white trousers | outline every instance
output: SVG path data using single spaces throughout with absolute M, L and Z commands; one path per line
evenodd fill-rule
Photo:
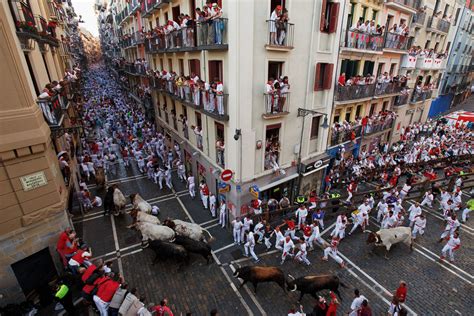
M 205 195 L 201 193 L 201 198 L 204 208 L 207 209 L 208 207 L 208 195 Z
M 454 259 L 454 253 L 453 248 L 448 245 L 445 245 L 442 250 L 442 256 L 445 257 L 448 255 L 449 255 L 450 260 L 453 261 Z
M 329 256 L 333 258 L 338 264 L 341 264 L 343 261 L 343 259 L 339 256 L 337 251 L 332 249 L 331 247 L 328 247 L 324 249 L 324 257 L 327 258 Z
M 248 242 L 244 244 L 245 255 L 246 254 L 248 257 L 249 253 L 257 262 L 258 258 L 254 251 L 254 245 L 250 245 Z
M 339 239 L 343 239 L 345 236 L 345 229 L 341 229 L 335 228 L 334 229 L 331 233 L 330 236 L 334 237 L 338 237 Z
M 419 233 L 420 236 L 421 235 L 425 234 L 424 233 L 424 229 L 420 227 L 415 225 L 412 232 L 412 238 L 415 239 Z
M 94 294 L 93 299 L 100 313 L 100 316 L 108 316 L 108 313 L 109 303 L 105 302 L 96 295 L 95 296 Z
M 233 232 L 233 236 L 234 242 L 240 244 L 241 242 L 241 231 L 239 230 L 235 230 L 234 228 Z
M 469 219 L 469 214 L 471 211 L 470 209 L 466 207 L 463 211 L 462 214 L 462 220 L 464 223 L 467 219 L 468 217 Z
M 220 211 L 219 218 L 219 224 L 221 224 L 221 227 L 224 228 L 226 223 L 226 211 L 224 210 L 225 211 Z
M 189 184 L 189 188 L 188 189 L 189 193 L 192 198 L 195 198 L 195 184 Z
M 298 251 L 298 252 L 295 257 L 295 259 L 306 264 L 306 265 L 310 265 L 310 261 L 307 258 L 307 252 Z
M 306 221 L 306 216 L 298 216 L 298 228 L 300 228 L 302 224 L 304 224 Z

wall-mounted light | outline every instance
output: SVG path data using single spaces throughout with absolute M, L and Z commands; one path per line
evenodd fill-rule
M 240 139 L 241 133 L 241 129 L 236 129 L 235 131 L 234 138 L 236 141 Z

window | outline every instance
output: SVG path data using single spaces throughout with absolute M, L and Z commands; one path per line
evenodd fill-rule
M 286 1 L 284 0 L 271 0 L 270 12 L 273 12 L 275 10 L 276 6 L 280 5 L 282 8 L 286 8 L 285 3 L 286 5 Z M 218 6 L 221 7 L 222 9 L 222 6 Z M 215 2 L 214 0 L 213 2 Z
M 346 107 L 345 116 L 345 121 L 349 122 L 351 121 L 352 107 L 348 107 L 347 109 Z
M 225 166 L 225 162 L 224 157 L 225 159 L 224 151 L 225 153 L 224 134 L 224 126 L 221 124 L 216 122 L 215 124 L 216 140 L 216 160 L 219 165 L 223 167 Z
M 170 72 L 173 71 L 173 63 L 171 58 L 169 58 L 168 61 L 168 69 L 169 67 L 168 71 Z
M 382 111 L 386 111 L 389 107 L 389 101 L 385 101 L 384 103 L 383 101 Z
M 160 58 L 160 64 L 161 70 L 164 70 L 164 65 L 163 58 Z
M 321 116 L 314 116 L 313 118 L 312 116 L 312 121 L 310 138 L 313 139 L 314 139 L 318 138 L 319 134 L 319 133 L 320 122 Z
M 265 142 L 265 150 L 264 169 L 266 170 L 279 168 L 278 164 L 279 160 L 279 150 L 278 152 L 279 145 L 279 136 L 280 132 L 281 124 L 274 124 L 266 127 Z
M 179 18 L 180 12 L 180 6 L 178 5 L 179 6 L 172 7 L 172 11 L 173 19 L 176 23 L 180 24 L 180 22 L 178 18 Z
M 424 46 L 425 49 L 429 49 L 431 41 L 429 40 L 427 40 L 425 44 L 425 48 Z
M 223 81 L 223 76 L 222 61 L 218 61 L 212 60 L 208 62 L 209 68 L 209 81 Z
M 169 15 L 167 11 L 166 13 L 165 11 L 164 16 L 164 17 L 165 22 L 166 24 L 169 19 Z
M 350 78 L 354 76 L 358 75 L 359 64 L 360 62 L 359 60 L 355 60 L 344 59 L 341 63 L 341 74 L 344 73 L 346 74 L 346 78 Z
M 367 9 L 369 8 L 365 7 L 361 7 L 363 8 L 362 15 L 362 17 L 360 17 L 364 20 L 362 21 L 366 21 Z
M 184 60 L 182 59 L 178 59 L 179 74 L 182 75 L 184 75 Z
M 340 120 L 341 111 L 340 109 L 336 109 L 334 115 L 334 123 L 339 122 Z
M 195 74 L 199 77 L 201 78 L 200 67 L 200 60 L 198 59 L 192 59 L 190 60 L 189 61 L 189 66 L 190 74 L 194 73 Z
M 440 42 L 436 42 L 434 48 L 433 48 L 436 53 L 438 51 L 439 43 Z
M 315 76 L 314 91 L 320 91 L 330 89 L 332 88 L 332 82 L 333 70 L 334 66 L 333 64 L 323 63 L 317 63 L 316 66 Z M 347 73 L 346 76 L 347 78 Z
M 270 78 L 277 79 L 283 74 L 283 64 L 285 63 L 281 62 L 269 61 L 268 64 L 268 76 L 267 80 L 270 80 Z
M 461 8 L 458 8 L 456 12 L 454 25 L 456 26 L 458 22 L 458 18 L 459 18 Z
M 26 61 L 30 76 L 33 82 L 34 88 L 37 96 L 38 95 L 40 94 L 40 90 L 34 74 L 33 68 L 28 54 L 24 52 L 24 56 Z
M 377 105 L 378 104 L 374 103 L 372 104 L 371 104 L 369 112 L 369 116 L 372 116 L 374 113 L 376 109 Z
M 373 10 L 372 13 L 372 19 L 373 21 L 377 21 L 378 10 L 377 12 L 377 10 Z
M 390 67 L 390 72 L 388 73 L 392 76 L 396 74 L 396 69 L 397 65 L 396 63 L 392 63 Z
M 449 52 L 450 50 L 451 42 L 448 42 L 446 47 L 446 51 Z
M 337 29 L 338 23 L 339 3 L 329 2 L 326 0 L 322 0 L 321 18 L 320 23 L 320 31 L 326 33 L 335 33 Z
M 361 105 L 357 105 L 356 109 L 356 113 L 355 115 L 356 119 L 361 117 L 361 115 L 362 105 L 360 104 Z
M 375 62 L 366 60 L 364 63 L 364 66 L 362 75 L 364 76 L 368 74 L 373 74 L 373 73 Z
M 201 114 L 199 112 L 195 112 L 196 124 L 198 127 L 202 127 L 202 121 Z

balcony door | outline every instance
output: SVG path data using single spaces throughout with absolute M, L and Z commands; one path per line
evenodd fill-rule
M 270 78 L 277 79 L 283 74 L 283 64 L 285 63 L 281 62 L 269 61 L 268 64 L 268 79 L 267 77 L 268 81 Z
M 285 8 L 286 2 L 286 0 L 271 0 L 270 15 L 275 9 L 277 5 L 278 7 L 278 5 L 282 7 L 283 8 Z
M 209 68 L 209 75 L 208 79 L 209 82 L 216 81 L 223 81 L 223 68 L 222 61 L 212 60 L 208 62 Z
M 347 79 L 355 76 L 358 75 L 359 63 L 361 62 L 357 60 L 350 60 L 346 59 L 341 61 L 341 73 L 345 73 Z

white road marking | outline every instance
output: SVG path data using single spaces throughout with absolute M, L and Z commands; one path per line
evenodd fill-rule
M 222 264 L 214 252 L 215 251 L 211 251 L 211 253 L 215 261 L 218 265 L 221 271 L 227 280 L 234 292 L 237 296 L 248 313 L 248 315 L 255 315 L 252 311 L 249 306 L 233 283 L 222 265 Z M 181 207 L 186 214 L 191 223 L 196 223 L 188 211 L 186 207 L 182 201 L 181 201 L 180 197 L 176 195 L 176 198 L 178 201 Z M 259 310 L 263 310 L 257 301 L 256 305 Z M 172 191 L 176 194 L 176 193 L 173 188 Z
M 267 313 L 265 311 L 261 306 L 257 300 L 254 294 L 249 288 L 247 285 L 244 285 L 244 288 L 254 303 L 262 314 L 263 315 L 267 315 Z M 236 269 L 232 266 L 234 265 L 229 265 L 230 268 L 233 273 L 234 273 Z M 241 284 L 244 282 L 237 278 L 237 282 L 238 282 Z
M 203 227 L 201 228 L 207 229 L 220 225 L 219 223 L 215 223 L 215 224 L 209 226 Z
M 230 244 L 225 246 L 218 249 L 214 251 L 214 253 L 218 253 L 222 251 L 232 247 L 233 246 L 237 244 L 232 243 Z
M 218 218 L 216 218 L 211 220 L 198 224 L 202 226 L 213 222 L 217 222 L 218 220 Z
M 114 216 L 111 216 L 112 229 L 114 240 L 116 251 L 120 250 L 118 240 L 117 233 L 116 229 Z M 118 266 L 120 274 L 124 277 L 122 261 L 120 257 L 118 259 Z

